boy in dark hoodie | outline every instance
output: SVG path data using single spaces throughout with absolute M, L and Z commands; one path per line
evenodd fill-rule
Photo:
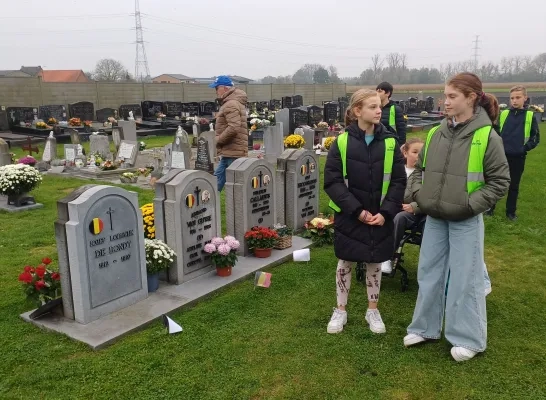
M 515 86 L 510 91 L 510 95 L 511 109 L 501 111 L 499 118 L 499 134 L 502 138 L 506 156 L 509 165 L 511 182 L 508 193 L 506 205 L 506 215 L 508 219 L 513 221 L 517 219 L 516 210 L 519 191 L 519 186 L 524 169 L 527 152 L 535 148 L 539 143 L 540 137 L 538 124 L 534 116 L 533 111 L 528 110 L 526 105 L 528 100 L 526 88 L 522 86 Z M 495 206 L 486 212 L 486 215 L 493 215 Z
M 392 101 L 390 99 L 393 93 L 393 86 L 388 82 L 382 82 L 377 86 L 376 91 L 378 92 L 381 102 L 382 112 L 381 123 L 390 131 L 396 135 L 399 145 L 404 145 L 406 141 L 406 123 L 402 109 Z

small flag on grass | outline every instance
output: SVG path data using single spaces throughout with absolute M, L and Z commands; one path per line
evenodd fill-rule
M 166 315 L 162 316 L 164 326 L 167 328 L 169 334 L 171 334 L 178 333 L 183 331 L 183 328 Z
M 257 271 L 255 277 L 255 286 L 258 286 L 267 288 L 270 286 L 271 282 L 271 273 L 261 272 L 262 271 Z

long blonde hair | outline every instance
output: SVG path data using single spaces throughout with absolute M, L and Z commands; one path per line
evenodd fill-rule
M 345 118 L 345 125 L 347 126 L 352 123 L 357 121 L 357 117 L 353 110 L 356 108 L 361 108 L 366 100 L 374 96 L 378 96 L 378 92 L 368 89 L 360 89 L 354 93 L 351 97 L 349 105 L 346 111 Z

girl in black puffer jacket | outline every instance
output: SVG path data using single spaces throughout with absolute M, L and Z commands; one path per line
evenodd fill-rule
M 335 232 L 334 247 L 338 262 L 336 278 L 337 290 L 337 304 L 327 329 L 327 333 L 340 333 L 347 321 L 347 314 L 345 308 L 350 287 L 352 267 L 354 262 L 362 262 L 366 264 L 366 278 L 369 304 L 366 319 L 373 333 L 385 333 L 385 328 L 377 307 L 381 278 L 381 263 L 391 258 L 393 246 L 393 218 L 401 211 L 406 183 L 405 162 L 394 136 L 380 123 L 381 115 L 381 102 L 376 92 L 362 89 L 352 96 L 346 115 L 346 129 L 331 146 L 326 163 L 324 175 L 324 189 L 332 201 L 331 206 L 336 211 L 334 220 Z M 346 173 L 344 177 L 343 158 L 345 158 Z

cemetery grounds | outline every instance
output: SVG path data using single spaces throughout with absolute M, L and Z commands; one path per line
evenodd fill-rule
M 348 308 L 349 322 L 342 334 L 326 335 L 326 326 L 335 302 L 335 258 L 332 247 L 314 248 L 309 264 L 289 262 L 271 269 L 273 282 L 269 289 L 254 289 L 252 278 L 231 286 L 190 308 L 181 310 L 170 316 L 185 328 L 181 334 L 167 335 L 159 319 L 144 330 L 128 335 L 104 350 L 96 351 L 59 334 L 46 332 L 20 319 L 19 314 L 29 310 L 17 278 L 24 265 L 36 263 L 44 257 L 57 258 L 53 223 L 56 217 L 56 201 L 89 181 L 48 176 L 33 194 L 45 208 L 23 213 L 11 214 L 0 212 L 0 279 L 3 295 L 0 299 L 0 399 L 364 399 L 546 399 L 546 325 L 543 318 L 546 301 L 546 214 L 541 206 L 546 194 L 544 167 L 546 148 L 544 142 L 529 154 L 521 187 L 517 223 L 509 223 L 504 217 L 504 200 L 499 204 L 495 217 L 486 219 L 486 260 L 494 291 L 487 297 L 488 319 L 488 349 L 484 354 L 466 363 L 455 363 L 449 353 L 450 345 L 444 340 L 409 349 L 403 347 L 402 340 L 412 316 L 417 293 L 416 277 L 418 250 L 415 246 L 406 246 L 410 286 L 408 292 L 401 292 L 399 278 L 384 278 L 379 306 L 387 328 L 385 336 L 370 333 L 364 318 L 367 300 L 365 287 L 354 279 Z M 153 191 L 123 186 L 138 193 L 140 206 L 154 198 Z M 149 148 L 170 143 L 172 137 L 144 139 Z M 328 198 L 322 190 L 320 201 L 322 211 L 327 213 Z M 321 159 L 321 172 L 325 161 L 324 155 Z M 544 122 L 540 130 L 546 134 Z

